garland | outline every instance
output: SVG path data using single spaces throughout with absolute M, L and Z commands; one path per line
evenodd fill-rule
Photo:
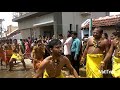
M 95 48 L 99 48 L 100 46 L 101 41 L 100 40 L 98 41 L 95 40 L 95 37 L 93 40 L 93 45 Z
M 54 64 L 57 65 L 61 62 L 60 61 L 55 59 Z
M 120 58 L 120 42 L 118 41 L 116 41 L 117 47 L 118 53 L 117 51 L 117 56 L 119 56 Z

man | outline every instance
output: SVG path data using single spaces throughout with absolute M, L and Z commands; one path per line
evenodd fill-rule
M 38 71 L 37 72 L 34 77 L 35 78 L 43 77 L 44 78 L 64 78 L 64 76 L 61 70 L 62 70 L 62 69 L 66 64 L 66 66 L 70 71 L 72 75 L 73 73 L 74 77 L 78 78 L 78 75 L 76 71 L 72 66 L 70 63 L 69 59 L 65 56 L 61 55 L 61 45 L 62 45 L 61 41 L 57 39 L 54 39 L 49 42 L 49 47 L 51 52 L 51 56 L 49 56 L 42 61 Z
M 0 62 L 2 67 L 4 59 L 4 53 L 3 46 L 3 42 L 4 41 L 0 40 Z
M 72 40 L 73 40 L 71 35 L 72 31 L 68 31 L 67 39 L 66 40 L 64 44 L 64 54 L 70 61 L 71 50 Z
M 31 37 L 27 37 L 29 38 L 27 39 L 29 43 L 29 48 L 31 46 L 32 42 L 32 41 Z
M 7 69 L 7 66 L 12 55 L 13 51 L 12 50 L 12 45 L 11 47 L 12 42 L 9 40 L 11 39 L 7 40 L 6 41 L 6 42 L 3 46 L 5 58 L 6 67 Z
M 88 38 L 88 34 L 85 34 L 83 38 L 83 39 L 82 43 L 83 41 L 82 46 L 83 46 L 82 49 L 82 53 L 83 53 L 86 47 Z
M 72 41 L 71 52 L 71 62 L 73 66 L 76 70 L 79 76 L 79 70 L 80 66 L 79 61 L 80 54 L 81 42 L 79 39 L 78 37 L 77 39 L 77 32 L 73 31 L 72 33 L 73 43 Z
M 15 60 L 21 61 L 25 70 L 26 70 L 26 66 L 24 61 L 24 57 L 23 57 L 20 49 L 20 45 L 18 44 L 17 43 L 17 39 L 15 39 L 14 38 L 12 47 L 13 53 L 10 59 L 9 64 L 9 68 L 10 66 L 9 71 L 12 71 L 13 63 L 13 61 L 17 61 Z
M 25 45 L 22 38 L 21 40 L 20 38 L 20 43 L 22 54 L 26 53 L 25 52 Z
M 102 72 L 100 70 L 100 66 L 104 58 L 104 51 L 107 52 L 108 52 L 109 48 L 108 44 L 109 45 L 107 40 L 103 39 L 102 40 L 102 35 L 103 31 L 101 27 L 96 27 L 93 31 L 93 37 L 90 37 L 88 40 L 86 48 L 81 59 L 81 63 L 80 61 L 81 65 L 84 61 L 86 57 L 87 62 L 86 60 L 86 77 L 89 78 L 102 78 L 103 76 Z
M 120 78 L 120 23 L 117 23 L 116 26 L 116 31 L 117 29 L 116 33 L 117 32 L 116 36 L 118 36 L 111 42 L 111 46 L 109 50 L 109 51 L 103 61 L 101 66 L 101 70 L 104 70 L 105 67 L 108 62 L 112 56 L 113 55 L 114 55 L 113 58 L 112 62 L 113 60 L 112 67 L 112 73 L 111 71 L 112 76 L 116 78 Z
M 37 45 L 33 47 L 32 53 L 33 63 L 34 72 L 36 72 L 40 65 L 40 64 L 43 60 L 45 52 L 45 46 L 42 42 L 42 40 L 37 40 Z
M 62 55 L 64 55 L 64 46 L 63 48 L 64 44 L 64 39 L 62 34 L 59 34 L 59 37 L 58 37 L 62 44 Z
M 112 41 L 117 38 L 116 35 L 117 37 L 117 32 L 113 32 L 112 34 L 111 41 Z

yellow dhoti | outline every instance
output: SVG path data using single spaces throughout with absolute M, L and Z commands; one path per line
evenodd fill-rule
M 23 55 L 22 57 L 19 53 L 13 53 L 11 57 L 12 58 L 17 59 L 15 60 L 21 61 L 23 59 Z
M 45 70 L 43 74 L 43 78 L 50 78 L 46 70 Z M 62 72 L 60 72 L 62 73 L 58 76 L 54 78 L 65 78 Z
M 100 70 L 101 61 L 103 60 L 103 54 L 87 54 L 87 58 L 86 67 L 86 77 L 89 78 L 103 78 L 103 75 Z
M 118 58 L 114 56 L 113 59 L 112 72 L 111 72 L 113 77 L 117 77 L 118 78 L 119 77 L 120 79 L 120 58 Z

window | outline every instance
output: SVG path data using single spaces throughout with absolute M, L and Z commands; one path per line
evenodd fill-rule
M 70 31 L 72 31 L 72 24 L 70 24 Z
M 78 25 L 76 25 L 76 32 L 78 32 Z

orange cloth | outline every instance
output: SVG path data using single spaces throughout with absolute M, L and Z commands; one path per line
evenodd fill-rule
M 2 49 L 0 49 L 0 56 L 4 61 L 4 50 Z
M 11 50 L 5 50 L 5 61 L 9 61 L 13 53 L 13 51 Z
M 34 66 L 35 70 L 37 70 L 40 66 L 40 65 L 43 60 L 43 58 L 42 58 L 39 60 L 35 61 Z

